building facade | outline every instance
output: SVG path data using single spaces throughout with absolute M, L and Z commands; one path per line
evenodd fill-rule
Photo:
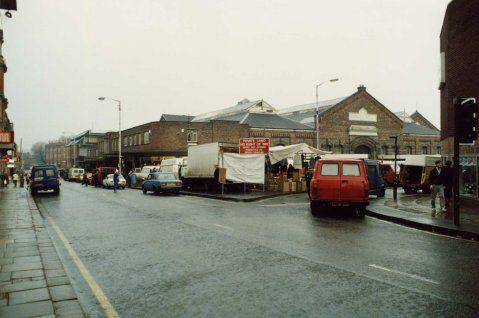
M 418 112 L 410 116 L 406 114 L 393 113 L 389 109 L 368 93 L 365 87 L 361 85 L 353 95 L 321 102 L 317 111 L 317 103 L 307 104 L 285 108 L 280 110 L 281 115 L 309 126 L 314 130 L 316 122 L 316 116 L 318 116 L 319 148 L 337 153 L 354 154 L 368 154 L 372 158 L 378 158 L 389 159 L 393 157 L 395 145 L 391 136 L 398 136 L 398 154 L 436 154 L 440 149 L 440 131 Z
M 0 132 L 1 136 L 0 141 L 0 157 L 8 156 L 13 159 L 15 149 L 14 138 L 13 125 L 10 120 L 7 113 L 8 104 L 8 100 L 5 96 L 4 87 L 4 76 L 7 71 L 7 67 L 2 53 L 2 48 L 4 40 L 3 35 L 3 30 L 0 29 Z M 5 171 L 4 167 L 1 169 Z
M 68 160 L 67 145 L 70 141 L 66 138 L 55 141 L 50 142 L 45 145 L 45 163 L 50 164 L 54 164 L 58 166 L 56 167 L 62 168 L 66 168 L 68 165 Z
M 441 76 L 439 88 L 441 99 L 441 134 L 443 154 L 450 157 L 453 153 L 454 120 L 453 101 L 455 97 L 474 97 L 479 101 L 479 59 L 479 2 L 467 0 L 454 0 L 449 3 L 446 11 L 441 31 L 440 40 Z M 461 158 L 460 191 L 461 195 L 473 198 L 479 198 L 479 172 L 478 168 L 479 152 L 479 139 L 472 145 L 461 145 L 460 150 Z

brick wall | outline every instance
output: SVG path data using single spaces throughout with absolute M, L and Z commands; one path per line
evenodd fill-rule
M 452 153 L 452 140 L 448 140 L 453 136 L 454 127 L 453 108 L 453 98 L 457 96 L 475 97 L 479 99 L 479 22 L 479 1 L 465 0 L 454 0 L 448 5 L 443 24 L 440 41 L 441 52 L 445 52 L 445 83 L 441 84 L 441 134 L 444 151 L 444 154 Z M 476 141 L 476 147 L 462 147 L 461 152 L 466 153 L 479 152 L 479 146 Z

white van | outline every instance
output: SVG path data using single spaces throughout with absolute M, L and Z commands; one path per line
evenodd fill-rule
M 85 170 L 81 168 L 70 168 L 68 172 L 68 179 L 72 181 L 78 181 L 82 180 L 83 176 L 83 175 L 85 172 Z
M 184 161 L 186 161 L 186 157 L 181 157 L 183 158 L 171 158 L 162 160 L 161 164 L 160 165 L 160 172 L 166 172 L 173 173 L 176 178 L 179 180 L 181 176 L 179 174 L 180 170 L 180 166 L 182 168 L 184 165 Z
M 152 165 L 150 166 L 143 166 L 140 173 L 137 173 L 137 178 L 140 180 L 146 180 L 148 176 L 153 170 L 158 171 L 159 171 L 160 166 L 156 166 Z

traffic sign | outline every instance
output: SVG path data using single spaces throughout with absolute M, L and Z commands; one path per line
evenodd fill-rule
M 239 153 L 242 154 L 267 154 L 269 151 L 270 143 L 270 139 L 268 138 L 241 138 L 239 141 Z

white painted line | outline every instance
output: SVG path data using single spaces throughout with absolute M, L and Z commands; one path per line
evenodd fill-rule
M 215 226 L 230 230 L 233 230 L 233 228 L 226 226 L 218 224 L 212 224 Z
M 45 207 L 42 205 L 42 209 L 43 213 L 62 242 L 64 246 L 67 251 L 85 280 L 88 284 L 103 310 L 108 318 L 116 318 L 120 317 L 104 293 L 101 288 L 91 275 L 74 250 L 71 246 L 67 239 L 56 223 L 53 219 L 49 214 Z
M 407 273 L 392 269 L 391 269 L 374 264 L 370 264 L 369 266 L 374 268 L 397 274 L 405 276 L 411 278 L 434 284 L 439 284 L 439 282 L 423 277 L 418 275 L 412 274 Z

